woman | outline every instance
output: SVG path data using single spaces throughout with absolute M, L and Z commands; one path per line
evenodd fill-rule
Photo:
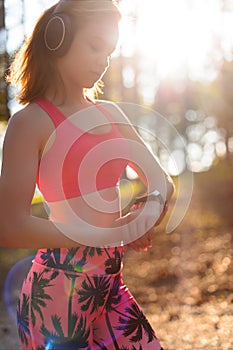
M 172 181 L 149 152 L 132 126 L 121 111 L 112 103 L 91 101 L 86 95 L 86 89 L 92 88 L 101 78 L 108 68 L 110 56 L 117 44 L 120 15 L 116 6 L 110 0 L 84 1 L 64 0 L 47 10 L 38 21 L 31 36 L 17 55 L 11 67 L 9 81 L 20 87 L 18 101 L 26 106 L 12 117 L 9 123 L 4 143 L 2 172 L 0 183 L 0 238 L 2 246 L 16 248 L 34 248 L 39 249 L 22 287 L 17 313 L 19 335 L 23 350 L 62 349 L 161 349 L 161 345 L 147 320 L 121 279 L 121 266 L 123 251 L 130 247 L 137 250 L 150 248 L 154 224 L 161 222 L 173 192 Z M 162 200 L 162 204 L 155 200 L 121 217 L 119 206 L 118 180 L 128 164 L 133 168 L 148 187 L 148 191 L 157 190 L 153 198 Z M 49 206 L 49 220 L 33 217 L 29 212 L 36 182 Z

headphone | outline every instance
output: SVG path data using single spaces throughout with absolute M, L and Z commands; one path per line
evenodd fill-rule
M 65 0 L 61 0 L 53 12 L 51 17 L 48 22 L 45 28 L 44 35 L 44 42 L 46 47 L 51 54 L 57 57 L 61 57 L 65 55 L 70 47 L 74 36 L 74 21 L 72 21 L 72 16 L 62 12 L 62 8 Z M 114 1 L 112 0 L 105 0 L 108 1 Z M 73 1 L 75 0 L 70 0 Z
M 50 53 L 57 57 L 61 57 L 66 54 L 66 53 L 70 47 L 72 41 L 74 36 L 74 33 L 71 18 L 67 14 L 60 12 L 59 14 L 55 9 L 55 11 L 45 27 L 44 36 L 44 42 L 46 47 Z

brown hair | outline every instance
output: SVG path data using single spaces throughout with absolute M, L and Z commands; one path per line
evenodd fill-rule
M 44 34 L 46 26 L 53 13 L 58 11 L 69 15 L 73 22 L 75 19 L 74 31 L 78 30 L 83 25 L 89 21 L 98 18 L 109 18 L 111 15 L 116 21 L 120 21 L 120 12 L 114 3 L 110 0 L 62 0 L 44 12 L 38 20 L 31 35 L 16 54 L 12 63 L 9 69 L 9 73 L 7 77 L 7 82 L 18 88 L 19 92 L 17 96 L 18 101 L 22 104 L 27 104 L 44 95 L 48 88 L 53 84 L 57 85 L 62 83 L 60 76 L 55 63 L 56 57 L 52 55 L 46 47 L 44 40 Z

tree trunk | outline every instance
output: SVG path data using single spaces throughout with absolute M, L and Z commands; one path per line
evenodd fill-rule
M 6 50 L 6 38 L 5 17 L 5 11 L 4 0 L 0 0 L 0 120 L 7 120 L 9 117 L 8 102 L 8 98 L 7 85 L 5 79 L 6 67 L 7 69 L 8 56 Z

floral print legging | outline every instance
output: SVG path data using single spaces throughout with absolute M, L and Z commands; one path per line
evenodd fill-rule
M 19 300 L 17 312 L 18 331 L 23 350 L 76 350 L 80 349 L 93 350 L 163 350 L 153 330 L 136 302 L 122 281 L 121 274 L 122 248 L 103 248 L 79 247 L 68 249 L 40 249 L 37 253 L 30 270 L 23 284 Z

